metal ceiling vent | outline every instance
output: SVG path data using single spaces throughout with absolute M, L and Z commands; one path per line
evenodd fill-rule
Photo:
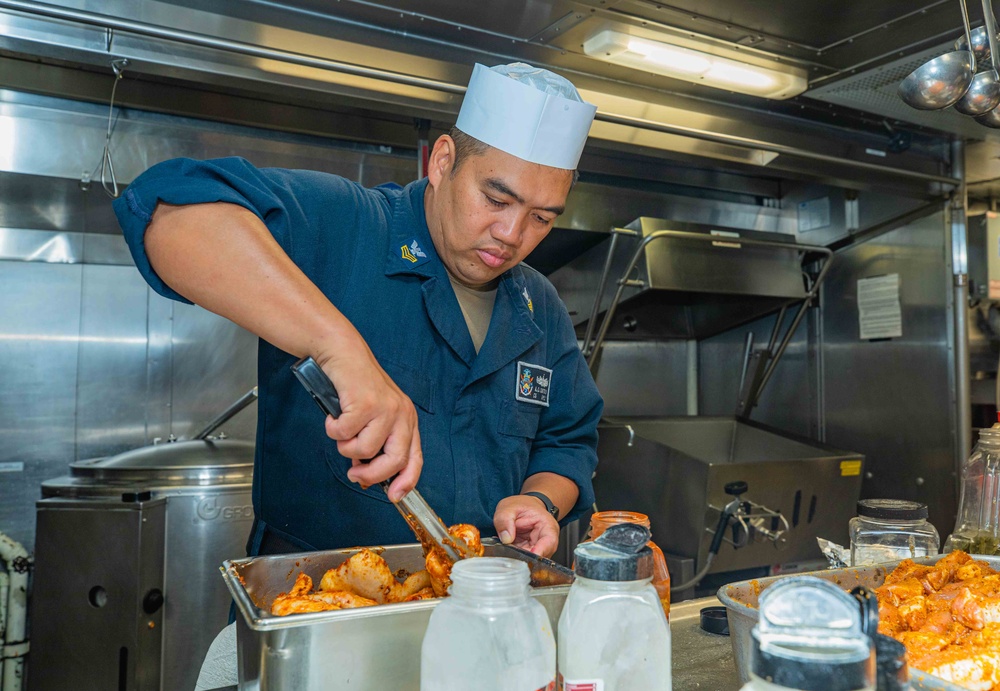
M 953 44 L 950 42 L 933 47 L 898 60 L 808 91 L 805 95 L 814 99 L 878 114 L 888 118 L 904 121 L 973 139 L 994 139 L 1000 141 L 1000 132 L 990 131 L 969 118 L 951 109 L 938 111 L 920 111 L 909 107 L 900 98 L 897 92 L 899 83 L 911 72 L 932 58 L 951 48 Z

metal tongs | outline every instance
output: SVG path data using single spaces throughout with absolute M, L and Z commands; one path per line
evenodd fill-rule
M 394 504 L 415 535 L 425 548 L 439 547 L 453 561 L 476 556 L 464 541 L 451 536 L 442 521 L 417 490 L 413 489 L 400 500 Z M 342 412 L 338 393 L 330 379 L 312 357 L 305 357 L 292 366 L 293 373 L 325 414 L 337 418 Z M 379 483 L 388 496 L 390 482 L 386 480 Z

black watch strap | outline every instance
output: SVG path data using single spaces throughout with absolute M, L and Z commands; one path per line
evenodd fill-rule
M 543 503 L 548 513 L 558 520 L 560 511 L 549 498 L 545 494 L 535 491 L 522 492 L 522 496 L 531 496 L 540 499 Z

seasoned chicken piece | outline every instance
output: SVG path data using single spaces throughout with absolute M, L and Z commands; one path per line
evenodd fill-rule
M 991 691 L 1000 681 L 1000 651 L 977 650 L 972 652 L 954 646 L 950 646 L 944 650 L 910 658 L 911 664 L 919 669 L 953 683 L 971 691 Z
M 984 562 L 973 561 L 965 564 L 958 568 L 955 573 L 956 579 L 960 581 L 968 581 L 985 577 L 997 573 Z
M 381 604 L 393 601 L 392 597 L 399 585 L 390 569 L 382 557 L 367 549 L 362 549 L 337 567 L 326 572 L 321 580 L 320 591 L 350 591 Z
M 428 553 L 425 559 L 427 570 L 430 576 L 431 584 L 436 595 L 440 597 L 446 596 L 451 583 L 450 574 L 453 562 L 441 549 L 435 548 Z M 482 556 L 484 551 L 479 530 L 473 526 L 466 524 L 458 524 L 448 529 L 449 534 L 454 538 L 462 541 L 478 556 Z
M 949 643 L 956 643 L 964 627 L 956 623 L 949 610 L 938 610 L 928 614 L 926 621 L 919 629 L 919 633 L 927 633 L 936 635 L 941 637 Z M 879 631 L 882 632 L 880 623 Z
M 951 611 L 956 621 L 972 629 L 981 630 L 988 623 L 1000 623 L 1000 598 L 984 596 L 973 592 L 970 587 L 963 588 L 952 603 Z
M 899 615 L 898 608 L 887 600 L 883 600 L 880 596 L 878 605 L 879 619 L 878 633 L 896 638 L 905 630 L 905 624 Z M 947 618 L 951 619 L 950 612 Z
M 309 593 L 297 596 L 278 596 L 273 603 L 271 613 L 280 616 L 285 616 L 289 614 L 358 608 L 372 606 L 377 604 L 374 600 L 368 599 L 346 591 L 331 591 L 325 592 Z
M 898 609 L 899 616 L 905 624 L 907 629 L 911 631 L 916 631 L 925 625 L 928 617 L 925 597 L 921 595 L 911 598 L 899 604 Z
M 414 601 L 428 599 L 433 599 L 437 597 L 432 587 L 428 586 L 419 590 L 405 598 L 404 601 Z
M 902 633 L 897 639 L 907 647 L 908 653 L 911 657 L 915 655 L 924 655 L 931 652 L 936 652 L 941 650 L 948 646 L 950 642 L 949 638 L 933 632 L 917 631 L 908 631 Z
M 878 590 L 884 593 L 888 600 L 898 607 L 903 602 L 911 598 L 924 595 L 924 588 L 920 581 L 915 578 L 911 577 L 904 580 L 881 586 Z
M 312 586 L 312 579 L 304 573 L 300 573 L 297 577 L 295 583 L 288 593 L 283 593 L 276 597 L 271 608 L 271 613 L 278 616 L 284 616 L 295 613 L 326 611 L 347 608 L 362 607 L 377 604 L 372 600 L 363 598 L 348 592 L 310 593 Z
M 886 576 L 883 585 L 890 585 L 912 578 L 920 579 L 926 576 L 930 572 L 935 568 L 930 566 L 919 565 L 907 558 L 901 562 L 893 571 Z
M 412 594 L 430 585 L 431 580 L 427 571 L 419 571 L 409 576 L 404 583 L 400 584 L 382 557 L 369 550 L 365 549 L 353 555 L 338 567 L 325 572 L 320 584 L 320 591 L 350 591 L 381 604 L 403 601 Z

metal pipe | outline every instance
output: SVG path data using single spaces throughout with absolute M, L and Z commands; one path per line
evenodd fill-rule
M 740 378 L 739 383 L 739 390 L 742 391 L 745 382 L 754 343 L 755 336 L 753 331 L 748 331 L 745 338 L 743 353 L 743 358 Z
M 5 660 L 2 652 L 5 647 L 6 635 L 6 616 L 9 594 L 9 575 L 5 572 L 0 570 L 0 680 L 2 680 L 2 673 Z
M 24 677 L 24 659 L 28 651 L 28 642 L 26 638 L 28 574 L 31 563 L 30 554 L 22 545 L 0 532 L 0 562 L 6 563 L 9 579 L 6 636 L 0 656 L 5 660 L 2 683 L 2 691 L 21 691 L 21 683 Z
M 780 310 L 773 326 L 767 349 L 769 353 L 773 352 L 777 339 L 777 337 L 787 311 L 787 305 L 783 305 Z
M 595 120 L 688 137 L 710 142 L 735 146 L 741 148 L 756 149 L 803 159 L 848 166 L 863 170 L 955 187 L 957 183 L 953 178 L 890 167 L 863 161 L 858 161 L 801 149 L 796 147 L 757 140 L 734 135 L 706 131 L 680 125 L 667 124 L 636 117 L 599 112 L 595 115 Z M 9 0 L 0 0 L 1 5 Z
M 465 93 L 466 87 L 438 80 L 312 56 L 286 50 L 268 48 L 239 41 L 152 25 L 132 20 L 25 0 L 0 0 L 0 8 L 64 21 L 68 21 L 201 47 L 236 53 L 261 59 L 272 60 L 452 94 L 460 95 Z M 797 158 L 846 166 L 872 172 L 953 187 L 958 185 L 953 178 L 917 172 L 805 150 L 796 147 L 678 125 L 663 123 L 636 117 L 599 111 L 594 118 L 599 121 L 681 136 L 744 148 L 761 150 Z
M 772 357 L 758 387 L 752 399 L 755 405 L 761 394 L 772 375 L 777 365 L 787 348 L 794 334 L 805 315 L 812 301 L 818 298 L 820 287 L 832 264 L 833 251 L 826 248 L 817 248 L 812 250 L 826 255 L 826 260 L 806 298 L 802 302 L 799 310 L 784 337 L 776 353 Z
M 623 229 L 612 228 L 611 233 L 612 235 L 604 265 L 598 287 L 596 293 L 594 303 L 584 336 L 583 343 L 583 352 L 585 356 L 590 355 L 590 341 L 593 335 L 598 314 L 604 291 L 606 286 L 619 236 Z
M 963 140 L 957 139 L 952 144 L 952 172 L 958 182 L 958 188 L 952 199 L 951 212 L 951 223 L 953 286 L 955 382 L 956 430 L 956 449 L 955 454 L 956 480 L 960 482 L 962 466 L 972 447 L 972 423 L 970 386 L 970 360 L 968 330 L 968 294 L 966 213 L 967 203 L 965 180 L 965 149 Z
M 258 397 L 258 387 L 255 386 L 236 401 L 228 408 L 211 422 L 206 427 L 192 438 L 196 440 L 203 440 L 210 434 L 256 400 Z

